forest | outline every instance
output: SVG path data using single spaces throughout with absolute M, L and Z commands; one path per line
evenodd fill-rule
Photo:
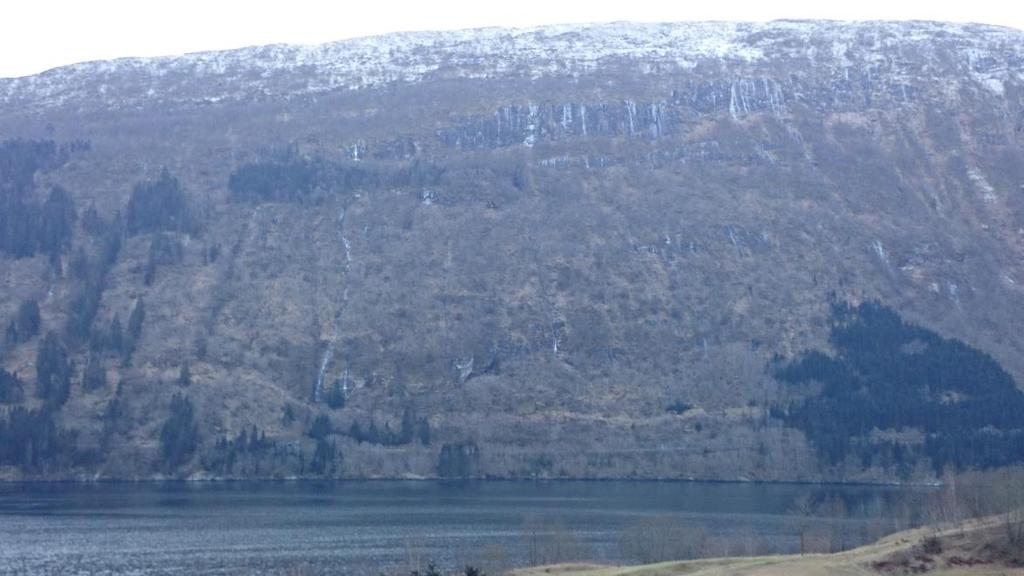
M 117 263 L 123 243 L 130 235 L 152 234 L 147 278 L 155 274 L 156 265 L 174 261 L 181 248 L 163 233 L 189 231 L 192 223 L 188 201 L 177 179 L 164 168 L 157 179 L 135 183 L 123 216 L 120 212 L 104 220 L 91 205 L 82 210 L 80 229 L 89 237 L 72 250 L 72 240 L 80 214 L 69 192 L 60 186 L 51 186 L 42 203 L 38 202 L 37 175 L 60 167 L 75 154 L 91 148 L 87 141 L 59 145 L 49 140 L 7 140 L 0 144 L 0 252 L 17 259 L 43 254 L 49 259 L 51 273 L 67 278 L 71 290 L 64 327 L 41 334 L 42 319 L 38 300 L 24 299 L 4 330 L 0 358 L 40 336 L 34 363 L 34 386 L 29 386 L 20 374 L 0 369 L 0 403 L 10 408 L 0 413 L 0 463 L 39 473 L 95 463 L 99 457 L 95 450 L 78 447 L 77 432 L 60 427 L 60 412 L 77 384 L 87 394 L 107 387 L 105 364 L 117 363 L 128 367 L 143 330 L 145 311 L 143 299 L 135 300 L 124 328 L 117 313 L 108 327 L 95 321 L 110 270 Z M 191 405 L 186 398 L 176 396 L 161 438 L 162 455 L 171 467 L 194 451 L 197 436 L 192 421 Z M 119 429 L 120 388 L 102 414 L 105 441 Z M 39 408 L 20 406 L 30 394 L 39 401 Z M 73 357 L 83 353 L 88 360 L 76 367 Z
M 1010 376 L 994 359 L 958 340 L 944 338 L 932 331 L 904 322 L 896 312 L 875 301 L 854 306 L 834 301 L 831 310 L 831 332 L 829 341 L 835 352 L 808 351 L 787 364 L 776 359 L 775 378 L 791 384 L 819 383 L 820 391 L 800 403 L 773 409 L 776 416 L 805 432 L 823 458 L 834 465 L 849 457 L 858 458 L 864 466 L 879 465 L 908 473 L 916 456 L 927 455 L 937 473 L 949 465 L 957 469 L 990 468 L 1024 461 L 1024 396 Z M 924 438 L 920 441 L 872 440 L 872 432 L 919 430 Z
M 268 155 L 260 160 L 241 166 L 232 172 L 227 187 L 235 201 L 314 203 L 328 196 L 352 191 L 358 188 L 376 188 L 384 186 L 417 186 L 436 185 L 444 173 L 444 169 L 430 164 L 417 161 L 401 167 L 336 162 L 320 157 L 310 159 L 301 156 L 292 149 Z

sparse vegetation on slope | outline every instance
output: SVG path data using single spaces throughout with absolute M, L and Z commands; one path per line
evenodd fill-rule
M 265 57 L 280 49 L 72 68 L 21 81 L 0 80 L 0 260 L 0 327 L 6 331 L 0 355 L 0 418 L 43 410 L 84 456 L 45 469 L 45 477 L 261 475 L 685 478 L 744 480 L 931 481 L 945 466 L 986 466 L 1020 459 L 1016 386 L 1024 377 L 1024 272 L 1020 230 L 1024 224 L 1020 31 L 930 23 L 790 23 L 614 25 L 523 35 L 490 31 L 379 40 L 396 50 L 361 61 L 367 44 L 343 44 L 305 54 L 309 67 Z M 877 302 L 899 320 L 871 319 L 895 329 L 873 342 L 855 323 L 834 327 L 853 340 L 833 342 L 832 302 Z M 194 409 L 195 452 L 163 452 L 159 439 L 175 393 L 186 393 Z M 272 449 L 237 452 L 235 467 L 225 446 L 256 425 Z M 790 384 L 776 377 L 776 366 L 811 368 L 815 362 L 826 371 Z M 44 468 L 4 464 L 2 478 L 37 478 Z M 36 374 L 36 357 L 57 358 L 62 347 L 68 366 Z M 38 304 L 38 328 L 20 320 L 21 305 Z M 321 417 L 331 425 L 316 438 L 306 434 Z M 710 38 L 735 52 L 710 50 Z

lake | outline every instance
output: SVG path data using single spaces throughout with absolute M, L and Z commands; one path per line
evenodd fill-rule
M 856 545 L 917 521 L 933 489 L 903 487 L 725 483 L 610 481 L 505 482 L 357 481 L 349 482 L 85 484 L 0 484 L 0 574 L 404 574 L 430 560 L 449 571 L 471 564 L 493 572 L 513 566 L 577 558 L 610 563 L 635 563 L 652 553 L 651 546 L 681 546 L 671 554 L 693 555 L 698 540 L 703 553 L 733 554 L 798 551 L 801 531 L 812 532 L 835 547 Z M 672 534 L 672 543 L 658 543 L 652 534 Z

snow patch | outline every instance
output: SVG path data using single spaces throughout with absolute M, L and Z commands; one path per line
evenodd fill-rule
M 995 190 L 981 171 L 976 168 L 972 168 L 967 171 L 968 177 L 972 182 L 981 194 L 983 200 L 989 203 L 995 203 L 998 199 L 995 193 Z
M 887 254 L 881 241 L 876 239 L 873 243 L 872 247 L 875 253 L 878 258 L 884 265 L 889 266 L 890 262 Z
M 709 59 L 741 72 L 768 60 L 810 60 L 811 64 L 839 70 L 859 67 L 870 71 L 874 66 L 895 77 L 913 77 L 921 73 L 898 56 L 905 51 L 922 51 L 941 69 L 945 45 L 955 48 L 970 75 L 990 92 L 1002 97 L 1006 81 L 1022 79 L 1021 71 L 1010 63 L 1024 58 L 1024 34 L 1014 29 L 980 25 L 927 22 L 778 21 L 763 23 L 710 22 L 574 24 L 515 29 L 502 28 L 400 33 L 353 39 L 317 45 L 272 45 L 154 58 L 132 58 L 75 64 L 27 77 L 0 80 L 0 104 L 49 107 L 73 104 L 96 106 L 136 106 L 153 102 L 213 103 L 268 97 L 291 97 L 337 90 L 365 89 L 437 78 L 461 78 L 577 76 L 626 62 L 644 74 L 660 74 L 681 69 L 691 69 Z M 743 113 L 743 93 L 738 91 L 730 109 L 736 114 Z M 584 109 L 579 113 L 585 130 L 587 113 Z M 572 121 L 571 113 L 562 117 L 566 125 Z

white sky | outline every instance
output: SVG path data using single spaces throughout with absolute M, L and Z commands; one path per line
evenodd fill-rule
M 845 20 L 884 19 L 917 19 L 988 23 L 1024 29 L 1024 4 L 1018 0 L 938 0 L 905 2 L 901 0 L 704 0 L 692 1 L 670 0 L 425 0 L 418 2 L 387 0 L 341 0 L 337 1 L 287 0 L 272 2 L 261 0 L 4 0 L 0 16 L 0 77 L 23 76 L 73 62 L 129 56 L 154 56 L 273 43 L 317 43 L 394 31 L 455 29 L 489 26 L 529 26 L 541 24 L 627 20 L 645 22 L 695 20 L 768 20 L 780 18 L 823 18 Z

